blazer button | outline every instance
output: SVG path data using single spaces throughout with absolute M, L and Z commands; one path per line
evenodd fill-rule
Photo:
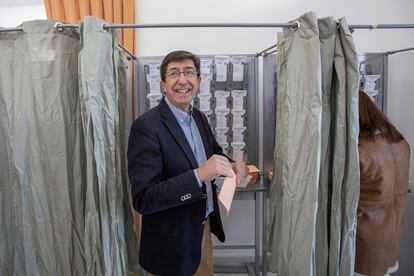
M 191 194 L 188 194 L 181 196 L 181 201 L 185 201 L 191 198 Z

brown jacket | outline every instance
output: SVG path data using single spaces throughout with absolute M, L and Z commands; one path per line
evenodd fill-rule
M 359 143 L 360 173 L 360 198 L 357 211 L 357 229 L 355 271 L 359 273 L 371 276 L 383 276 L 387 271 L 387 269 L 395 264 L 398 258 L 401 236 L 402 221 L 406 202 L 406 196 L 408 191 L 409 165 L 410 149 L 408 143 L 404 140 L 395 144 L 388 143 L 382 136 L 378 135 L 374 141 L 364 138 L 360 138 Z

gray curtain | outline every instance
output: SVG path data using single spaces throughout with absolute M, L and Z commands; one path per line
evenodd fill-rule
M 138 273 L 137 254 L 125 167 L 125 63 L 118 47 L 116 32 L 102 30 L 102 21 L 92 18 L 85 18 L 82 30 L 66 29 L 59 31 L 54 28 L 56 21 L 35 21 L 22 23 L 23 32 L 0 32 L 0 222 L 0 275 L 129 275 Z
M 297 19 L 300 25 L 297 29 L 286 28 L 278 36 L 276 140 L 274 158 L 274 175 L 270 190 L 269 250 L 272 254 L 269 262 L 271 270 L 283 275 L 353 275 L 355 246 L 356 220 L 356 210 L 359 194 L 359 167 L 357 146 L 358 130 L 358 81 L 357 56 L 351 35 L 344 18 L 336 22 L 331 17 L 318 20 L 315 13 L 310 12 Z

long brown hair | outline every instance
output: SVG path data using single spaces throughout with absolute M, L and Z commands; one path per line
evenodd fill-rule
M 404 139 L 402 135 L 389 120 L 385 115 L 373 102 L 366 93 L 361 90 L 359 92 L 359 117 L 360 137 L 367 137 L 373 140 L 378 133 L 391 143 L 397 143 Z

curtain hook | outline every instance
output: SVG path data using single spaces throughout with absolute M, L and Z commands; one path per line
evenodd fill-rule
M 54 26 L 54 27 L 57 31 L 62 32 L 64 31 L 64 28 L 60 26 L 64 23 L 60 22 L 56 22 Z
M 371 31 L 377 29 L 378 25 L 377 24 L 373 24 L 371 25 L 369 30 Z
M 291 27 L 294 29 L 292 30 L 296 30 L 295 31 L 299 29 L 300 25 L 300 22 L 296 20 L 296 21 L 293 22 L 296 23 L 296 27 Z

